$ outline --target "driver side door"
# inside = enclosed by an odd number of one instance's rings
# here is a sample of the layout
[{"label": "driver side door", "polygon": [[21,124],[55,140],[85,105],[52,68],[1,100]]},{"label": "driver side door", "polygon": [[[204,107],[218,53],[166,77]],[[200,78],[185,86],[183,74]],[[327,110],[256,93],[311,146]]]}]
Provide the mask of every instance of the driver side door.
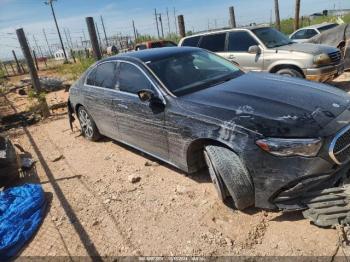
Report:
[{"label": "driver side door", "polygon": [[168,149],[167,134],[165,130],[165,105],[154,104],[151,102],[142,102],[137,95],[138,91],[145,89],[151,90],[155,94],[159,94],[154,84],[143,69],[134,63],[126,61],[120,61],[118,64],[116,88],[119,94],[118,99],[114,99],[113,103],[116,110],[116,114],[118,126],[122,141],[136,148],[168,161]]},{"label": "driver side door", "polygon": [[242,67],[248,71],[262,71],[263,67],[263,51],[260,47],[261,52],[252,54],[248,52],[250,46],[259,45],[259,44],[249,32],[241,30],[242,31],[233,31],[228,33],[227,44],[227,51],[221,55],[236,64]]}]

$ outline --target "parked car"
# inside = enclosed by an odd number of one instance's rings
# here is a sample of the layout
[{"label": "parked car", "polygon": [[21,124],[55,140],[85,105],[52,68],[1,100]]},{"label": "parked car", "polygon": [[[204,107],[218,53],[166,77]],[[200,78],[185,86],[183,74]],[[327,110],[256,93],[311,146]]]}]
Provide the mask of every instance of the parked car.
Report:
[{"label": "parked car", "polygon": [[263,208],[274,209],[296,209],[305,208],[305,204],[302,200],[310,194],[317,195],[320,190],[337,185],[346,177],[350,167],[349,161],[350,157],[350,97],[347,93],[328,85],[264,73],[245,73],[227,60],[213,53],[197,48],[161,48],[123,54],[104,59],[91,66],[70,89],[68,105],[70,120],[76,115],[80,123],[82,133],[88,140],[97,141],[102,134],[146,153],[189,173],[195,173],[207,167],[219,195],[223,201],[231,196],[237,209],[243,209],[253,205]]},{"label": "parked car", "polygon": [[136,51],[153,48],[168,47],[172,47],[177,46],[174,42],[166,40],[161,40],[157,41],[149,41],[138,44],[135,47],[135,51]]},{"label": "parked car", "polygon": [[304,78],[311,80],[323,82],[333,79],[343,72],[343,59],[342,61],[340,50],[330,46],[310,44],[308,43],[296,44],[280,32],[270,27],[252,27],[248,28],[243,28],[218,31],[203,33],[181,39],[179,46],[189,46],[200,47],[209,50],[218,54],[249,71],[257,71],[275,73],[283,75]]},{"label": "parked car", "polygon": [[348,24],[342,24],[337,27],[333,28],[322,33],[308,40],[309,43],[320,44],[324,44],[332,46],[340,49],[344,58],[344,68],[346,69],[350,69],[350,25]]},{"label": "parked car", "polygon": [[303,42],[307,42],[307,40],[328,30],[334,28],[338,26],[338,24],[336,23],[321,23],[323,24],[319,24],[306,27],[299,29],[291,34],[289,38],[295,42],[301,43]]}]

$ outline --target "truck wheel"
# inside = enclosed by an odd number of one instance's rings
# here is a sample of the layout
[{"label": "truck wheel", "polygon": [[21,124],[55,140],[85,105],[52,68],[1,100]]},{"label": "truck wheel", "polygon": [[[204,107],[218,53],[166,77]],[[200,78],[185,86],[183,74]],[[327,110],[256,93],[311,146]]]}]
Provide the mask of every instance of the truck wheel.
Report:
[{"label": "truck wheel", "polygon": [[100,137],[100,134],[94,121],[87,111],[83,106],[80,106],[78,109],[78,117],[81,128],[81,131],[84,136],[89,140],[93,141],[97,141]]},{"label": "truck wheel", "polygon": [[254,204],[254,187],[250,175],[238,156],[235,153],[228,149],[223,147],[210,145],[205,147],[204,154],[211,178],[218,192],[220,199],[225,200],[227,196],[231,196],[237,209],[242,210]]},{"label": "truck wheel", "polygon": [[276,73],[280,75],[292,77],[304,78],[304,76],[298,71],[294,69],[290,68],[286,68],[284,69],[278,70]]}]

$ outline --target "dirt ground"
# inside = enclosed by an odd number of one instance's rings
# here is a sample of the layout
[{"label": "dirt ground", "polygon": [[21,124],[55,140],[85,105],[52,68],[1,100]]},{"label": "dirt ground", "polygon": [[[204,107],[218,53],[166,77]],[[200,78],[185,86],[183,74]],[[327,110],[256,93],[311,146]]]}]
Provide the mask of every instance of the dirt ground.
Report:
[{"label": "dirt ground", "polygon": [[[106,138],[94,143],[84,139],[77,128],[72,132],[69,128],[65,110],[61,109],[55,112],[50,118],[26,127],[15,127],[7,131],[13,142],[22,146],[36,162],[35,167],[24,175],[19,183],[28,182],[39,183],[43,186],[49,203],[45,220],[37,233],[28,246],[22,251],[21,256],[69,256],[73,258],[77,256],[174,256],[212,256],[327,256],[331,262],[335,256],[341,261],[346,261],[345,255],[350,254],[349,248],[339,245],[340,231],[333,229],[322,229],[310,224],[299,212],[290,213],[270,212],[252,208],[244,212],[237,211],[220,202],[207,174],[189,176],[163,163],[156,161],[137,151]],[[26,97],[20,96],[14,91],[0,97],[0,114],[13,114],[26,108]],[[58,103],[66,100],[68,94],[62,90],[48,94],[48,100],[50,104]],[[350,72],[337,79],[336,85],[350,91]],[[130,181],[139,180],[136,184]],[[12,79],[13,83],[19,79]]]}]

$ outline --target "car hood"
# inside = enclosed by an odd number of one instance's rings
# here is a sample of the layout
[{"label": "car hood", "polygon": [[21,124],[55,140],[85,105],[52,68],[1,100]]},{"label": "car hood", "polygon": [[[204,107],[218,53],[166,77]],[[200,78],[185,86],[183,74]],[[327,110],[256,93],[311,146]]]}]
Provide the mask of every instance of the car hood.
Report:
[{"label": "car hood", "polygon": [[287,45],[275,48],[277,50],[295,52],[301,52],[316,55],[323,53],[329,54],[330,53],[335,52],[338,50],[335,48],[330,46],[317,44],[307,43],[296,43],[288,45]]},{"label": "car hood", "polygon": [[180,97],[179,102],[185,109],[209,119],[216,119],[225,122],[234,123],[266,136],[293,137],[312,137],[317,136],[326,125],[338,116],[349,107],[350,96],[346,93],[340,90],[324,84],[317,83],[295,78],[285,77],[273,74],[258,73],[250,72],[227,82]]}]

